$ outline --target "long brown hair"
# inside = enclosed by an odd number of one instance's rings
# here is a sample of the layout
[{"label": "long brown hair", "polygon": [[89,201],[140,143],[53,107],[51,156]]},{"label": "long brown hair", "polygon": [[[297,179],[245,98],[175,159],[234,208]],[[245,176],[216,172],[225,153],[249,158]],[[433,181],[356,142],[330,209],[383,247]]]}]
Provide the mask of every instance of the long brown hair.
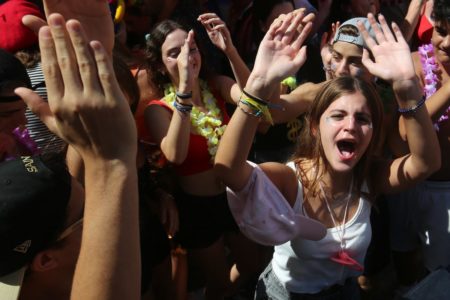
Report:
[{"label": "long brown hair", "polygon": [[[365,180],[368,179],[368,174],[374,155],[380,141],[383,121],[383,113],[382,104],[378,94],[372,85],[358,78],[345,76],[327,82],[320,90],[310,108],[305,118],[305,124],[300,135],[298,146],[293,158],[297,168],[297,175],[302,179],[302,183],[309,191],[307,196],[315,196],[308,194],[316,192],[318,183],[325,173],[330,171],[330,165],[326,158],[321,141],[319,125],[321,116],[331,104],[332,102],[345,95],[361,92],[366,99],[372,116],[373,134],[368,146],[365,152],[354,168],[355,188],[359,191]],[[315,178],[308,179],[306,175],[313,167],[319,172]],[[319,167],[322,162],[324,167]],[[369,187],[372,185],[369,180]]]}]

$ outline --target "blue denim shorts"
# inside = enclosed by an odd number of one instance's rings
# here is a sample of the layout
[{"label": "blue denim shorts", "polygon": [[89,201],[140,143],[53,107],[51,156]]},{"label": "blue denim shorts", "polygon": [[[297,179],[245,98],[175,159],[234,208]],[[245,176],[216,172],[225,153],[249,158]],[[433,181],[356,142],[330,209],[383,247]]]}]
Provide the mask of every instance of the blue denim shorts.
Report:
[{"label": "blue denim shorts", "polygon": [[360,300],[360,291],[355,277],[347,279],[344,285],[334,285],[316,294],[302,294],[289,292],[281,283],[272,270],[272,263],[269,264],[260,276],[256,287],[255,300],[330,300]]}]

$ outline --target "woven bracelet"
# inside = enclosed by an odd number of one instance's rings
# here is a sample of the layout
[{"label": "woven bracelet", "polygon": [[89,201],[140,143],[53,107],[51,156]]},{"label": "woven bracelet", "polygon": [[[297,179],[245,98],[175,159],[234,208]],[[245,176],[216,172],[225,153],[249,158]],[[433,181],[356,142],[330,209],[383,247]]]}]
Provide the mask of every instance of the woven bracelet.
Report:
[{"label": "woven bracelet", "polygon": [[426,96],[424,95],[420,101],[414,106],[409,108],[398,108],[398,112],[401,114],[412,114],[416,112],[421,106],[423,106],[426,100]]},{"label": "woven bracelet", "polygon": [[175,100],[174,102],[173,100],[173,105],[176,110],[184,114],[190,113],[192,111],[193,105],[189,105],[180,103],[179,102]]},{"label": "woven bracelet", "polygon": [[181,99],[188,99],[192,98],[192,91],[188,93],[179,93],[177,90],[176,95],[177,97]]}]

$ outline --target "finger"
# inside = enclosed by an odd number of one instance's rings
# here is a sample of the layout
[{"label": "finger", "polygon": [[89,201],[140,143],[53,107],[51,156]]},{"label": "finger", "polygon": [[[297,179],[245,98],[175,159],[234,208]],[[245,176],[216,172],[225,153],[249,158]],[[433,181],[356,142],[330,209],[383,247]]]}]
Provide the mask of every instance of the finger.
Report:
[{"label": "finger", "polygon": [[383,32],[379,27],[373,14],[369,13],[368,15],[368,19],[371,27],[375,35],[377,43],[380,44],[386,41],[386,39]]},{"label": "finger", "polygon": [[358,21],[357,24],[357,26],[365,42],[369,49],[373,49],[377,44],[375,40],[370,36],[367,30],[363,24],[361,23],[363,22]]},{"label": "finger", "polygon": [[309,14],[305,16],[302,20],[302,22],[306,24],[306,23],[310,22],[314,22],[316,16],[314,15],[316,14],[310,13]]},{"label": "finger", "polygon": [[274,40],[276,32],[281,26],[283,23],[279,16],[278,18],[274,20],[268,30],[263,39],[264,40],[270,40],[268,41]]},{"label": "finger", "polygon": [[307,46],[303,46],[297,54],[294,59],[294,64],[299,68],[305,63],[307,56]]},{"label": "finger", "polygon": [[[396,41],[392,32],[383,15],[380,14],[378,18],[379,21],[383,32],[385,37],[387,41],[392,42],[396,42]],[[376,25],[375,25],[376,27],[378,26]]]},{"label": "finger", "polygon": [[298,36],[296,40],[291,44],[291,47],[296,50],[300,49],[308,36],[312,28],[312,23],[308,22],[306,25]]},{"label": "finger", "polygon": [[128,105],[118,84],[114,71],[110,57],[100,42],[96,41],[91,41],[90,45],[93,51],[97,67],[98,76],[101,85],[105,94],[107,102],[111,103],[115,103],[119,101]]},{"label": "finger", "polygon": [[78,92],[81,88],[81,81],[79,76],[78,69],[76,62],[76,59],[73,47],[66,29],[65,22],[64,18],[59,14],[53,14],[49,16],[48,21],[54,42],[56,51],[57,58],[59,66],[64,83],[66,92],[70,93],[74,92]]},{"label": "finger", "polygon": [[206,20],[210,18],[216,17],[218,16],[214,13],[206,13],[199,15],[200,16],[196,19],[199,21],[204,20]]},{"label": "finger", "polygon": [[281,25],[276,32],[274,36],[274,40],[281,41],[288,27],[290,26],[293,16],[292,14],[288,14],[284,20],[283,20]]},{"label": "finger", "polygon": [[328,37],[328,33],[326,32],[325,32],[322,34],[320,46],[321,49],[326,46],[327,46]]},{"label": "finger", "polygon": [[81,25],[78,21],[74,20],[69,20],[66,25],[75,53],[80,76],[83,86],[86,91],[95,91],[101,89],[98,79],[97,75],[97,71],[94,60],[87,41],[86,35]]},{"label": "finger", "polygon": [[372,72],[374,68],[374,63],[371,59],[368,50],[364,48],[363,51],[362,62],[365,67],[369,70],[369,72],[373,74]]},{"label": "finger", "polygon": [[38,35],[39,31],[40,28],[46,25],[47,25],[46,21],[34,15],[26,15],[22,17],[22,24],[23,24],[31,30],[37,35]]},{"label": "finger", "polygon": [[45,78],[46,86],[47,91],[50,105],[54,105],[63,98],[64,92],[64,86],[61,73],[58,62],[54,43],[50,29],[48,26],[43,26],[39,32],[39,45],[41,54],[42,70]]},{"label": "finger", "polygon": [[38,116],[41,121],[54,133],[58,134],[55,120],[54,116],[51,111],[48,103],[41,98],[38,94],[31,90],[27,88],[17,88],[14,92],[20,97],[21,97],[33,113]]},{"label": "finger", "polygon": [[287,28],[284,34],[282,39],[282,43],[289,44],[290,44],[294,36],[300,32],[301,35],[303,29],[303,25],[301,23],[303,17],[303,13],[298,13],[294,18],[290,24]]},{"label": "finger", "polygon": [[394,32],[396,38],[398,43],[403,43],[407,44],[406,40],[404,38],[403,34],[400,29],[398,25],[394,22],[392,22],[392,28]]}]

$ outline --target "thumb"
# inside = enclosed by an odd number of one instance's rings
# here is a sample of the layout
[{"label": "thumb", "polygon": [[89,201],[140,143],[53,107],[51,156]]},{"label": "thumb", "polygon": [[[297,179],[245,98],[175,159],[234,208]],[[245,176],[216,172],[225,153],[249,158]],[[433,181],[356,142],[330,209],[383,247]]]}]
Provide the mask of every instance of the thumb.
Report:
[{"label": "thumb", "polygon": [[22,21],[23,25],[24,25],[34,32],[37,37],[40,28],[46,25],[47,25],[46,21],[36,16],[32,15],[26,15],[22,17]]},{"label": "thumb", "polygon": [[22,88],[16,88],[14,92],[20,97],[21,97],[33,113],[37,115],[42,122],[53,132],[57,134],[57,128],[54,116],[50,109],[49,104],[45,101],[36,93],[30,89],[21,87]]}]

